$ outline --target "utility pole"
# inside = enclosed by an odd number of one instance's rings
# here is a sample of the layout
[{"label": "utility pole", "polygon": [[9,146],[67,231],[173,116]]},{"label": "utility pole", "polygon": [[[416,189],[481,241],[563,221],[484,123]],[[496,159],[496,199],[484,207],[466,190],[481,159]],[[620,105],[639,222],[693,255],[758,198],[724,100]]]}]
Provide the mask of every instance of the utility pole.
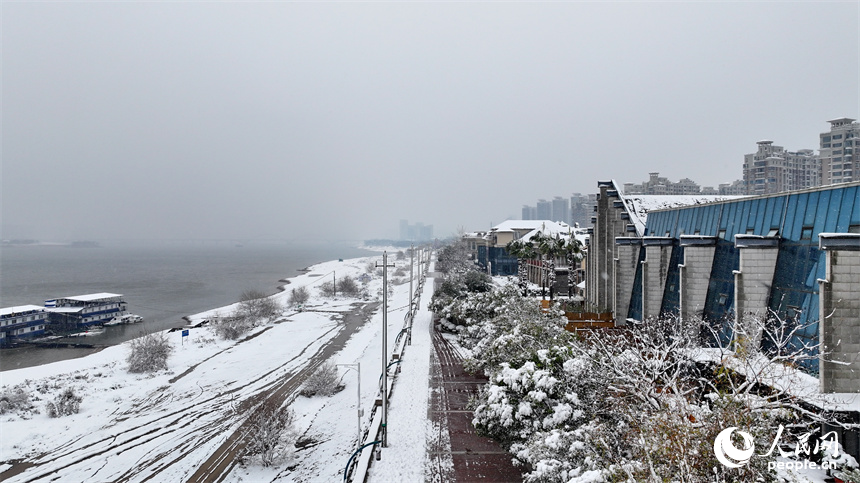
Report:
[{"label": "utility pole", "polygon": [[410,244],[410,274],[409,297],[409,317],[410,321],[409,328],[409,332],[407,337],[407,341],[408,345],[411,345],[411,334],[412,322],[414,317],[413,304],[414,297],[413,290],[414,268],[414,244]]},{"label": "utility pole", "polygon": [[387,416],[388,396],[387,391],[388,387],[387,364],[387,324],[388,302],[387,268],[396,266],[393,264],[388,265],[388,260],[387,251],[384,250],[382,266],[377,261],[376,268],[383,267],[383,312],[382,347],[382,421],[382,447],[387,447]]},{"label": "utility pole", "polygon": [[333,296],[337,297],[336,296],[336,273],[337,272],[333,271]]}]

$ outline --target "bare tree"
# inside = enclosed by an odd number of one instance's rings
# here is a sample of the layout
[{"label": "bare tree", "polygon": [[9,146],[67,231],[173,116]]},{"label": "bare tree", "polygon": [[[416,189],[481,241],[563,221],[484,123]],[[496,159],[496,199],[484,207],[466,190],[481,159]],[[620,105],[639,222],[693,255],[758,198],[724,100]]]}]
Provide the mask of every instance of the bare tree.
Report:
[{"label": "bare tree", "polygon": [[239,305],[236,315],[240,317],[262,320],[267,322],[280,315],[281,311],[280,304],[273,298],[258,290],[247,290],[241,294]]},{"label": "bare tree", "polygon": [[246,434],[247,442],[244,453],[249,456],[258,455],[263,466],[268,467],[272,465],[279,456],[295,447],[296,433],[293,427],[295,416],[293,411],[287,406],[282,405],[272,397],[262,403],[251,416],[248,421],[248,430]]},{"label": "bare tree", "polygon": [[344,276],[339,280],[338,287],[338,291],[344,295],[348,297],[354,297],[360,295],[361,289],[359,285],[353,278],[348,276]]},{"label": "bare tree", "polygon": [[294,306],[304,304],[309,300],[310,296],[310,292],[306,287],[302,286],[302,287],[293,288],[290,293],[288,301],[290,305]]},{"label": "bare tree", "polygon": [[213,318],[210,325],[217,336],[226,340],[236,340],[250,330],[253,326],[251,319],[233,316],[227,317],[221,317]]},{"label": "bare tree", "polygon": [[345,276],[338,279],[336,285],[331,281],[322,282],[319,287],[321,294],[326,297],[332,297],[339,294],[349,297],[356,297],[361,294],[361,288],[357,282],[351,277]]}]

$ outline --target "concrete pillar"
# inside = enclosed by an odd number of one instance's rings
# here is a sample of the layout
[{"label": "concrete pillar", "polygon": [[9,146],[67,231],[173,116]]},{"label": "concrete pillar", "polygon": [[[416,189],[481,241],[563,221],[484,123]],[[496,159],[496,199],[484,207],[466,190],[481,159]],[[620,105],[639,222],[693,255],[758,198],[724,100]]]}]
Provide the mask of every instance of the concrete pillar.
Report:
[{"label": "concrete pillar", "polygon": [[684,251],[684,263],[679,266],[680,275],[679,286],[680,312],[682,320],[690,320],[694,318],[701,318],[705,304],[716,247],[716,237],[693,235],[681,235],[680,244]]},{"label": "concrete pillar", "polygon": [[642,244],[645,250],[645,259],[643,269],[643,282],[642,286],[643,306],[642,318],[659,317],[665,288],[672,248],[673,238],[669,237],[642,237]]},{"label": "concrete pillar", "polygon": [[751,317],[763,318],[767,315],[768,303],[770,295],[779,247],[779,238],[739,234],[735,238],[735,246],[738,250],[740,259],[739,270],[735,271],[735,314],[738,321]]},{"label": "concrete pillar", "polygon": [[615,274],[616,288],[614,313],[617,325],[624,325],[628,315],[628,311],[633,289],[634,281],[639,257],[641,242],[641,238],[635,237],[617,237],[616,240],[618,256],[615,260]]},{"label": "concrete pillar", "polygon": [[819,248],[825,252],[826,266],[826,279],[819,281],[819,303],[820,310],[819,327],[822,352],[819,366],[821,391],[827,393],[860,393],[860,234],[819,234]]},{"label": "concrete pillar", "polygon": [[737,343],[748,344],[750,350],[759,348],[761,341],[761,336],[767,314],[768,307],[779,248],[779,238],[754,235],[738,234],[735,238],[735,245],[739,253],[739,270],[734,271],[735,279],[735,285],[734,289],[736,333],[745,332],[745,338],[736,340]]}]

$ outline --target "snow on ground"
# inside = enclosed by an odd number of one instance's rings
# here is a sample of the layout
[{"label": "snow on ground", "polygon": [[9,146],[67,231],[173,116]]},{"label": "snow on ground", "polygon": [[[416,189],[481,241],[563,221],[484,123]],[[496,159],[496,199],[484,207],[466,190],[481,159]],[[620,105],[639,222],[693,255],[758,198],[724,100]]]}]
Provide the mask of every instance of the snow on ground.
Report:
[{"label": "snow on ground", "polygon": [[428,280],[424,287],[421,297],[420,307],[413,322],[411,345],[407,345],[402,355],[402,361],[389,402],[388,425],[388,446],[381,450],[381,460],[372,462],[368,473],[370,481],[379,482],[389,481],[404,482],[412,482],[425,481],[427,435],[435,430],[428,415],[430,359],[430,354],[433,349],[431,334],[432,314],[427,307],[433,294],[433,283]]},{"label": "snow on ground", "polygon": [[[192,329],[183,342],[180,331],[167,334],[176,349],[169,362],[169,370],[149,375],[133,375],[126,372],[127,345],[112,347],[87,357],[0,373],[2,391],[18,385],[29,390],[38,413],[0,415],[0,471],[24,469],[19,475],[0,475],[11,482],[47,477],[64,481],[139,481],[151,476],[153,481],[180,481],[192,474],[244,419],[236,410],[241,402],[302,369],[343,329],[344,315],[362,301],[352,298],[322,299],[317,291],[320,283],[337,276],[370,274],[368,285],[371,300],[381,298],[381,276],[367,266],[381,260],[378,256],[316,264],[306,273],[291,279],[286,291],[272,296],[285,305],[292,287],[308,286],[313,296],[302,313],[291,312],[274,323],[259,327],[243,341],[221,341],[206,327]],[[357,440],[356,372],[342,369],[344,390],[330,397],[296,398],[291,405],[296,414],[296,429],[306,446],[269,469],[250,463],[234,467],[226,481],[314,481],[339,479]],[[361,407],[365,409],[365,427],[376,394],[381,366],[381,313],[379,309],[329,361],[337,363],[361,363]],[[406,278],[388,273],[394,289],[389,298],[389,334],[396,334],[402,325],[408,299],[409,259],[394,261],[398,268],[405,267]],[[68,386],[84,397],[78,414],[52,420],[45,414],[44,405]],[[188,317],[194,323],[217,314],[229,315],[231,305]],[[398,404],[407,405],[412,389],[399,392]],[[423,379],[413,384],[426,388],[426,360]],[[416,363],[422,348],[413,341]],[[403,370],[422,370],[406,365]]]}]

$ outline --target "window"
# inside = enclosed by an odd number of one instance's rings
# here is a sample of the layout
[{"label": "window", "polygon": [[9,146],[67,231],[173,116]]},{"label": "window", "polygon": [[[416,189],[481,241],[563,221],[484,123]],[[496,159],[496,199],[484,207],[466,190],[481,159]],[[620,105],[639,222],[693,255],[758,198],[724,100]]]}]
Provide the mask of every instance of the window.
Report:
[{"label": "window", "polygon": [[805,227],[803,227],[801,234],[801,239],[811,239],[812,237],[813,227],[809,226]]},{"label": "window", "polygon": [[842,134],[835,134],[837,135],[833,135],[832,138],[833,140],[840,139],[842,138]]},{"label": "window", "polygon": [[830,142],[831,140],[831,136],[823,136],[822,138],[822,142]]},{"label": "window", "polygon": [[725,305],[727,301],[728,295],[726,294],[719,294],[719,298],[718,301],[719,305]]},{"label": "window", "polygon": [[839,143],[833,143],[832,146],[834,148],[838,147],[842,147],[842,143],[841,142]]},{"label": "window", "polygon": [[723,239],[725,239],[726,235],[726,231],[725,229],[721,229],[718,236]]},{"label": "window", "polygon": [[771,228],[768,233],[767,236],[770,237],[778,236],[779,232],[778,228]]}]

